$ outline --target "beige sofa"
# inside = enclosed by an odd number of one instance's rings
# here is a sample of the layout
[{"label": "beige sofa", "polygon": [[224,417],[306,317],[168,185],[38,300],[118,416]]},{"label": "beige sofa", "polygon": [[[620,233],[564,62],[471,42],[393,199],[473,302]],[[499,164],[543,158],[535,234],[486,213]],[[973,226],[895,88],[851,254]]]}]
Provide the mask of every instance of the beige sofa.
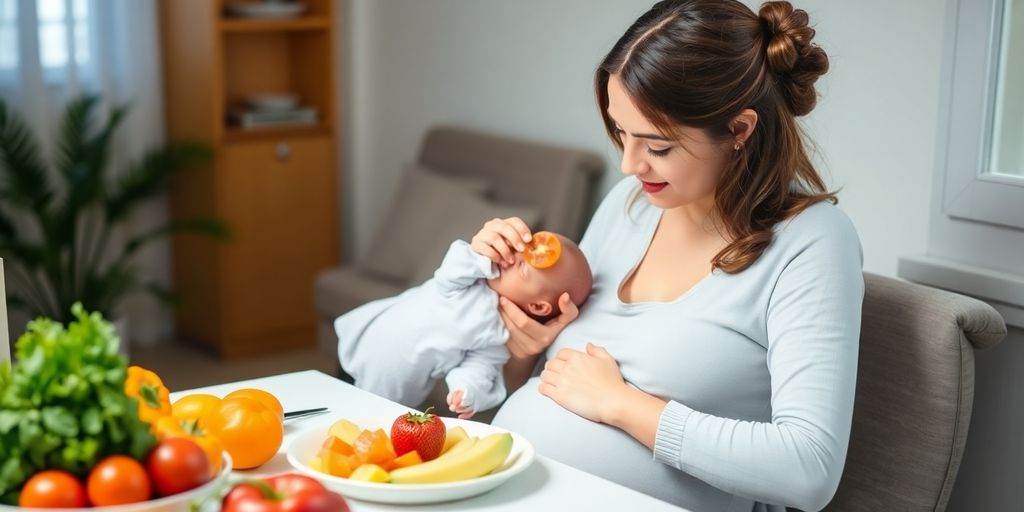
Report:
[{"label": "beige sofa", "polygon": [[429,130],[424,137],[417,162],[408,166],[395,198],[368,252],[372,257],[322,272],[315,282],[315,300],[319,321],[318,345],[325,353],[336,354],[336,338],[332,325],[335,318],[356,307],[372,300],[396,295],[431,276],[451,241],[461,238],[467,240],[488,220],[495,217],[520,216],[533,228],[554,230],[578,241],[596,204],[596,190],[605,168],[603,160],[596,154],[586,151],[505,137],[452,126],[438,126]]}]

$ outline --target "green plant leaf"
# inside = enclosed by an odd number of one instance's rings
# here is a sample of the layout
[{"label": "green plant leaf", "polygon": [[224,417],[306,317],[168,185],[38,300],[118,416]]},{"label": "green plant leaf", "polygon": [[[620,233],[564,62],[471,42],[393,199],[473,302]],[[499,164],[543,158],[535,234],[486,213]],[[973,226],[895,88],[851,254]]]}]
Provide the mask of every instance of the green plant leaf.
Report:
[{"label": "green plant leaf", "polygon": [[73,175],[76,171],[75,167],[82,164],[85,142],[89,126],[89,118],[92,110],[98,101],[97,97],[93,95],[85,95],[71,101],[66,108],[61,128],[61,138],[59,144],[59,155],[57,165],[58,169],[66,176]]},{"label": "green plant leaf", "polygon": [[197,216],[190,218],[173,221],[136,236],[127,242],[125,254],[129,256],[137,250],[148,243],[173,234],[192,233],[204,235],[217,239],[225,239],[231,236],[227,227],[221,220],[211,217]]},{"label": "green plant leaf", "polygon": [[1,183],[9,200],[32,208],[37,211],[45,210],[53,196],[45,166],[39,154],[38,147],[22,119],[10,109],[4,101],[0,100],[0,170],[3,174]]},{"label": "green plant leaf", "polygon": [[116,185],[111,187],[111,192],[106,201],[106,211],[107,219],[112,222],[125,218],[139,203],[163,193],[171,176],[180,171],[208,161],[212,158],[212,151],[207,145],[193,142],[183,142],[149,152],[142,161],[134,166],[119,179]]}]

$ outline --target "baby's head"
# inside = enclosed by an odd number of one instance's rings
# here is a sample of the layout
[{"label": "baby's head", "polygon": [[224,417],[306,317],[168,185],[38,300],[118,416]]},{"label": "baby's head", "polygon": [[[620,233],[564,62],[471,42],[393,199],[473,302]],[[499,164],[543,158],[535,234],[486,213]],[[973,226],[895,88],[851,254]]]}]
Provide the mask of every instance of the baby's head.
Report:
[{"label": "baby's head", "polygon": [[576,244],[562,235],[558,235],[561,247],[561,255],[555,264],[543,269],[537,269],[525,262],[521,252],[515,254],[515,264],[507,268],[500,268],[500,276],[488,280],[488,286],[504,297],[514,302],[525,312],[535,319],[543,321],[559,315],[558,299],[562,293],[568,292],[573,303],[578,306],[583,304],[591,291],[592,277],[590,268],[582,252]]}]

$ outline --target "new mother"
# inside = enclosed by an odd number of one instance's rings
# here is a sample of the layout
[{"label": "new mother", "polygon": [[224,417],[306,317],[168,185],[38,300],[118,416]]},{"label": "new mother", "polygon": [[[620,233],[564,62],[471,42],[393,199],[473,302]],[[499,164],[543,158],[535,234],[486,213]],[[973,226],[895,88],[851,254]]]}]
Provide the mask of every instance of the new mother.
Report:
[{"label": "new mother", "polygon": [[[580,312],[562,297],[562,316],[542,326],[506,300],[501,310],[510,334],[506,381],[512,393],[493,423],[525,435],[546,456],[696,511],[752,511],[786,506],[815,511],[825,506],[835,493],[845,461],[852,416],[863,293],[862,256],[857,233],[812,165],[796,118],[808,114],[816,104],[815,80],[829,68],[826,53],[813,43],[807,14],[785,2],[766,2],[757,13],[734,0],[668,0],[657,3],[628,29],[600,65],[594,84],[608,135],[622,151],[622,179],[603,200],[580,245],[594,269],[594,292]],[[496,263],[529,233],[518,218],[488,222],[473,243],[492,248]]]}]

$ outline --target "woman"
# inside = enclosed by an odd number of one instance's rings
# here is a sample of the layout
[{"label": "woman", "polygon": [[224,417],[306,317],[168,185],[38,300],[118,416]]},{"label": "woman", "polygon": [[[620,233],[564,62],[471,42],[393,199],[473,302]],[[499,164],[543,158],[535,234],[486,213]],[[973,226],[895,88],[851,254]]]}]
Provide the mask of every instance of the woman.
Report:
[{"label": "woman", "polygon": [[[816,103],[815,80],[828,69],[827,55],[813,43],[806,13],[785,2],[767,2],[758,14],[734,0],[663,0],[630,27],[599,66],[595,88],[608,134],[623,152],[621,168],[625,177],[603,200],[580,245],[594,269],[594,291],[580,313],[563,297],[560,318],[542,326],[505,299],[501,310],[510,334],[506,381],[512,394],[493,422],[527,436],[544,455],[696,511],[750,511],[786,506],[818,511],[834,496],[845,460],[854,396],[863,285],[861,248],[855,230],[811,164],[795,117],[809,113]],[[529,238],[529,231],[519,219],[492,220],[474,237],[473,246],[499,264]]]}]

